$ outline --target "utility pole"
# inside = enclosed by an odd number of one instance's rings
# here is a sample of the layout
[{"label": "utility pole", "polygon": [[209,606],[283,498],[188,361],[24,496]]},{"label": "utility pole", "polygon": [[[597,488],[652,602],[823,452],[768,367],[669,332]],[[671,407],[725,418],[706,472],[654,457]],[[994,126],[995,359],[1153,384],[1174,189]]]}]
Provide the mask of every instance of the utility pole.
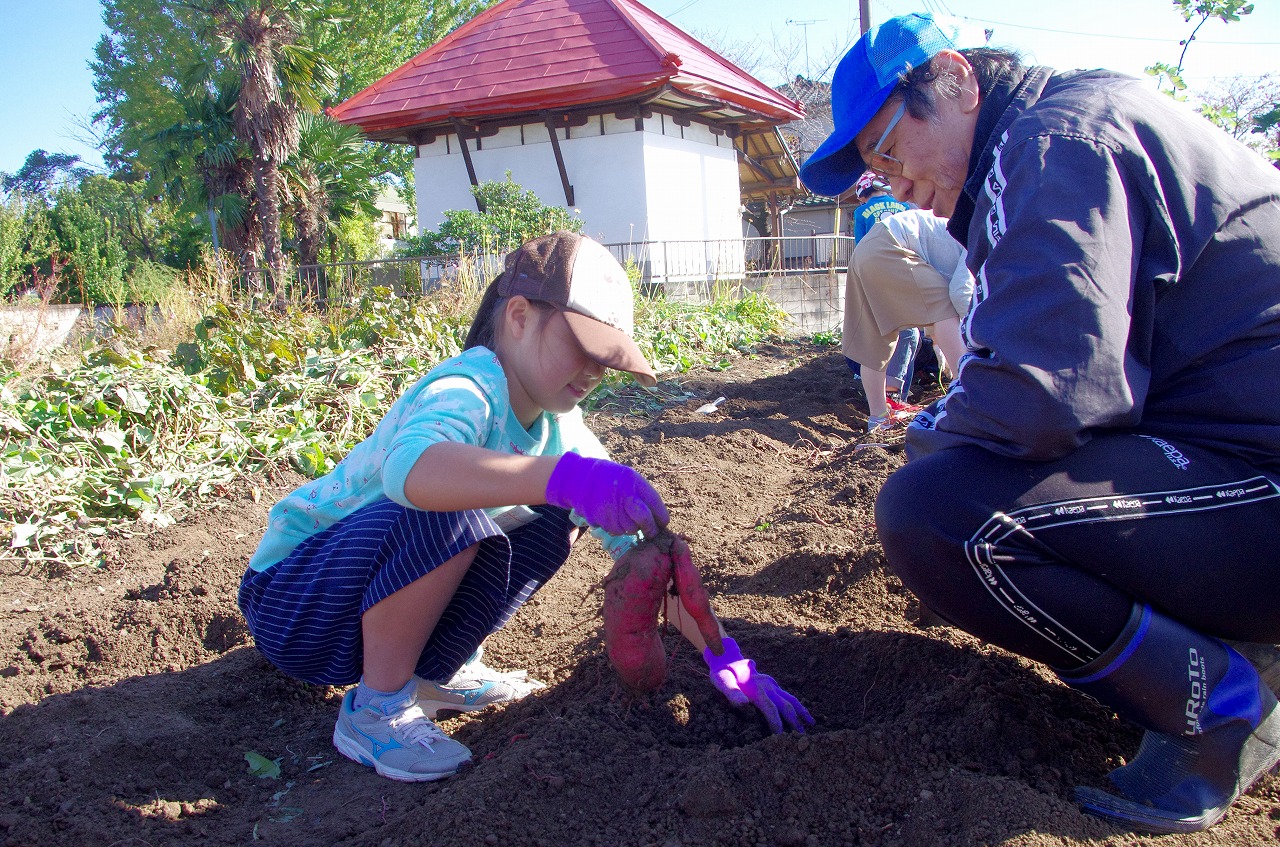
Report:
[{"label": "utility pole", "polygon": [[864,35],[870,27],[870,0],[859,0],[859,10],[860,30]]},{"label": "utility pole", "polygon": [[[809,58],[809,52],[808,29],[810,25],[825,21],[825,19],[797,20],[792,19],[787,19],[785,24],[799,26],[804,28],[805,54],[805,77],[808,81],[811,76],[811,68]],[[860,2],[868,2],[868,0],[860,0]]]}]

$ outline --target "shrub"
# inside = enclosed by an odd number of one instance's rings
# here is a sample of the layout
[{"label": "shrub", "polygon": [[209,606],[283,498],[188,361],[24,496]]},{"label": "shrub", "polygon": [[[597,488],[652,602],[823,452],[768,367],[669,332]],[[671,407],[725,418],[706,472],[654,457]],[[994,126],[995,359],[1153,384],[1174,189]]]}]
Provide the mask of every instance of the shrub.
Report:
[{"label": "shrub", "polygon": [[529,239],[561,230],[581,232],[583,223],[565,207],[544,205],[533,191],[526,190],[512,180],[508,171],[503,182],[485,182],[470,189],[484,210],[449,210],[444,213],[446,219],[437,232],[427,232],[409,239],[399,253],[406,256],[438,256],[466,252],[503,253],[511,251]]}]

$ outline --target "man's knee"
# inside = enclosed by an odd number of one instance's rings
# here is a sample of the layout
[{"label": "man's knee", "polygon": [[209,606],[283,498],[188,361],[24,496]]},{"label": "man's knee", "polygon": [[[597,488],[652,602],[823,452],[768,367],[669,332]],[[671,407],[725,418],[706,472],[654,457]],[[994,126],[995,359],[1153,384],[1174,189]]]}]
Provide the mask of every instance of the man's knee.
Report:
[{"label": "man's knee", "polygon": [[973,477],[963,467],[965,457],[957,450],[934,454],[912,461],[889,477],[877,498],[875,510],[876,526],[889,565],[905,583],[919,594],[924,582],[942,584],[952,581],[957,570],[968,572],[963,545],[981,522],[971,493],[963,482]]},{"label": "man's knee", "polygon": [[877,497],[875,507],[876,526],[882,541],[918,535],[930,519],[935,503],[954,487],[955,481],[947,478],[942,462],[938,461],[939,453],[909,463],[889,476]]}]

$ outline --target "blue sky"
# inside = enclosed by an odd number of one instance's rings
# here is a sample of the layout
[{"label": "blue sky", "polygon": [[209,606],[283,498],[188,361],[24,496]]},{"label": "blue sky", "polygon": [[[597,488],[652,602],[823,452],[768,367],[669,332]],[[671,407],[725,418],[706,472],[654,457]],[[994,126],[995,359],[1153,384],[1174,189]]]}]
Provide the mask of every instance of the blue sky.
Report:
[{"label": "blue sky", "polygon": [[97,109],[88,62],[103,31],[99,0],[0,0],[0,103],[0,171],[15,172],[34,148],[78,154],[99,166],[102,158],[93,150],[73,140],[72,135],[83,134],[73,126],[77,117],[86,118]]},{"label": "blue sky", "polygon": [[[894,15],[924,11],[967,19],[978,29],[993,29],[992,44],[1017,48],[1032,62],[1063,68],[1098,66],[1141,76],[1145,67],[1161,60],[1176,66],[1181,48],[1178,41],[1190,35],[1194,25],[1184,22],[1170,0],[1036,0],[1021,3],[993,0],[871,0],[872,25]],[[648,0],[649,6],[685,30],[705,36],[710,40],[770,41],[775,35],[801,43],[807,33],[812,64],[858,34],[858,0]],[[1255,0],[1255,11],[1234,24],[1211,19],[1201,30],[1185,55],[1184,76],[1193,88],[1220,77],[1280,72],[1280,4],[1273,0]]]},{"label": "blue sky", "polygon": [[[34,148],[78,154],[94,165],[102,164],[97,152],[77,141],[76,120],[89,117],[97,107],[87,64],[103,31],[99,0],[0,0],[0,164],[0,171],[14,172]],[[1158,60],[1176,64],[1181,50],[1178,42],[1192,31],[1167,0],[1081,0],[1016,3],[998,0],[872,0],[872,23],[911,11],[931,11],[969,19],[975,26],[994,29],[992,43],[1020,48],[1031,61],[1061,67],[1104,67],[1135,74]],[[766,44],[776,38],[802,45],[806,36],[811,65],[857,35],[858,0],[648,0],[648,5],[680,27],[713,41]],[[1226,77],[1280,72],[1280,2],[1257,0],[1255,12],[1236,23],[1208,22],[1186,54],[1185,75],[1193,89]],[[767,83],[770,72],[766,62],[755,70]]]}]

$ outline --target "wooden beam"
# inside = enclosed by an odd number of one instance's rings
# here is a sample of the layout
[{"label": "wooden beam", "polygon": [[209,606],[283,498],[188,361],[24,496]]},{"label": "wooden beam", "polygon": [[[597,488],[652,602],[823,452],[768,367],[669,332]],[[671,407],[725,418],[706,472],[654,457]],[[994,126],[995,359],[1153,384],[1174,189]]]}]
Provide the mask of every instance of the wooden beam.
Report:
[{"label": "wooden beam", "polygon": [[564,159],[560,145],[553,117],[550,112],[546,112],[544,117],[565,196],[567,206],[571,208],[575,205],[573,186],[570,184]]},{"label": "wooden beam", "polygon": [[[467,130],[461,121],[453,118],[452,122],[456,132],[470,182],[473,187],[478,187],[479,184],[467,142],[466,136]],[[477,195],[475,201],[479,212],[483,213],[485,210],[483,202]]]},{"label": "wooden beam", "polygon": [[772,182],[776,179],[775,175],[766,169],[763,164],[757,161],[742,150],[738,150],[738,156],[740,161],[744,163],[768,182]]},{"label": "wooden beam", "polygon": [[558,128],[581,127],[586,126],[594,115],[600,113],[598,109],[585,109],[587,110],[544,112],[544,120],[550,120],[553,125]]},{"label": "wooden beam", "polygon": [[[613,114],[623,121],[639,117],[647,120],[657,114],[667,115],[677,126],[688,126],[695,123],[707,126],[713,132],[719,131],[731,138],[761,132],[759,128],[739,124],[728,118],[701,111],[699,107],[684,108],[656,103],[650,100],[627,99],[571,109],[551,110],[554,125],[560,129],[587,126],[596,116]],[[367,135],[370,139],[398,143],[412,144],[412,132],[426,133],[430,144],[430,136],[438,137],[456,132],[457,123],[462,125],[470,141],[489,137],[503,128],[545,123],[546,109],[522,114],[495,118],[452,118],[445,121],[394,130],[374,132]],[[763,131],[771,131],[771,126]]]},{"label": "wooden beam", "polygon": [[414,147],[414,159],[421,158],[421,147],[432,144],[438,138],[437,133],[418,130],[410,131],[407,135],[409,141]]}]

